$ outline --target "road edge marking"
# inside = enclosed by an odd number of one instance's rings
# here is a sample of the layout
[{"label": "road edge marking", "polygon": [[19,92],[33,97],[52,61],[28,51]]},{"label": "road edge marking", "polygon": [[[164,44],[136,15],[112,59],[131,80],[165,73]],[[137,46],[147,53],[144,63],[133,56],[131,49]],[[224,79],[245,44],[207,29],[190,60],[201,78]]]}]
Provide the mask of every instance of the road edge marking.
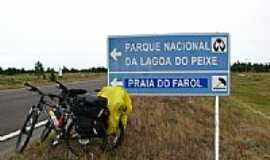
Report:
[{"label": "road edge marking", "polygon": [[[15,131],[5,135],[1,136],[0,137],[0,142],[4,142],[15,137],[19,135],[20,131],[20,129],[19,129]],[[36,124],[35,127],[36,128],[38,128],[44,125],[49,121],[47,120],[43,120],[45,121],[42,121]]]}]

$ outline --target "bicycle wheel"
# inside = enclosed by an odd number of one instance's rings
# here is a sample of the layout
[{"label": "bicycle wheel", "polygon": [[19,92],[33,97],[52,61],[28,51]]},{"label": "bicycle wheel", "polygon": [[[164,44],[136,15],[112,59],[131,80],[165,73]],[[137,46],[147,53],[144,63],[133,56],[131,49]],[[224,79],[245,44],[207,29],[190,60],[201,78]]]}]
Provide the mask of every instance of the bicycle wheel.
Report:
[{"label": "bicycle wheel", "polygon": [[45,126],[43,130],[42,131],[41,135],[40,136],[40,141],[41,143],[45,141],[47,139],[53,128],[53,123],[52,125],[51,121],[48,121]]},{"label": "bicycle wheel", "polygon": [[79,135],[75,128],[76,127],[73,121],[69,126],[68,126],[66,138],[66,143],[68,148],[74,155],[79,157],[83,156],[87,156],[88,153],[90,157],[93,152],[98,152],[99,148],[96,146],[99,146],[103,148],[107,141],[107,138],[105,126],[101,121],[97,121],[97,123],[100,127],[98,131],[101,134],[97,137],[93,137],[89,136],[90,137],[83,138]]},{"label": "bicycle wheel", "polygon": [[111,151],[115,149],[122,144],[122,143],[124,139],[124,127],[121,121],[119,123],[119,127],[115,135],[110,135],[107,137],[107,141],[104,149],[106,151]]},{"label": "bicycle wheel", "polygon": [[23,152],[29,141],[32,135],[33,131],[33,130],[38,119],[38,113],[35,111],[31,111],[28,115],[25,122],[24,122],[23,126],[20,131],[20,133],[17,139],[16,146],[16,152],[20,153]]}]

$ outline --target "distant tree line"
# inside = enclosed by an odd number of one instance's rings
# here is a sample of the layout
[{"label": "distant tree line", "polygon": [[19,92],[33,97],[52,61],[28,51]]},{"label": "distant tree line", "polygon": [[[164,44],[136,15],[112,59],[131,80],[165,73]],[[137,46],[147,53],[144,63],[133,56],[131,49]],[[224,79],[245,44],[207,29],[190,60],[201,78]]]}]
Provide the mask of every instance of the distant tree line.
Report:
[{"label": "distant tree line", "polygon": [[[2,69],[4,68],[0,67],[0,74],[5,75],[12,75],[28,73],[31,74],[35,74],[38,76],[44,76],[46,72],[47,73],[56,73],[55,69],[53,68],[47,67],[49,68],[45,69],[44,68],[43,64],[39,61],[35,63],[34,69],[30,69],[26,70],[27,69],[21,68],[19,69],[14,67],[10,67],[6,69]],[[103,67],[93,67],[86,69],[78,69],[74,68],[68,69],[68,68],[64,66],[62,69],[62,72],[65,73],[80,73],[78,72],[85,73],[105,73],[107,72],[107,68]]]},{"label": "distant tree line", "polygon": [[[28,73],[31,74],[36,74],[37,76],[45,78],[45,73],[48,73],[53,74],[57,72],[52,68],[48,67],[47,69],[44,69],[43,64],[39,61],[35,63],[35,65],[34,69],[29,69],[27,70],[23,68],[19,69],[14,67],[10,67],[6,69],[2,69],[4,68],[0,67],[0,74],[5,75],[11,75]],[[238,61],[231,65],[231,71],[234,72],[270,72],[270,62],[268,63],[250,63],[252,62],[245,63]],[[93,67],[86,69],[80,69],[72,68],[68,69],[67,67],[63,66],[62,71],[64,73],[105,73],[107,72],[107,68],[103,67]]]},{"label": "distant tree line", "polygon": [[94,67],[86,69],[77,69],[73,68],[69,69],[64,66],[62,70],[63,73],[80,73],[78,72],[85,73],[90,73],[88,72],[95,73],[105,73],[107,72],[107,68],[103,67]]},{"label": "distant tree line", "polygon": [[270,62],[268,63],[250,63],[252,62],[245,63],[237,61],[238,62],[233,63],[233,65],[231,67],[231,71],[234,72],[270,72]]}]

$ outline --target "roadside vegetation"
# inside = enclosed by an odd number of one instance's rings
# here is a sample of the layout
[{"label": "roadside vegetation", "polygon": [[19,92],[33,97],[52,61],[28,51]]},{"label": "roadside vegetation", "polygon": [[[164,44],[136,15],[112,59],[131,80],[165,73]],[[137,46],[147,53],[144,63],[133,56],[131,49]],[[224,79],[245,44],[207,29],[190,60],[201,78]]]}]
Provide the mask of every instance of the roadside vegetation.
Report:
[{"label": "roadside vegetation", "polygon": [[234,155],[238,155],[235,159],[261,160],[270,159],[270,90],[270,73],[236,73],[232,75],[232,93],[230,97],[226,98],[222,98],[221,105],[221,147],[222,154],[221,156],[225,159],[233,159]]},{"label": "roadside vegetation", "polygon": [[[165,160],[169,159],[176,160],[207,160],[213,159],[214,143],[213,139],[214,135],[213,103],[214,97],[140,97],[132,96],[134,110],[131,116],[126,132],[124,144],[113,153],[95,153],[93,158],[103,160],[110,159],[114,160],[123,159],[136,159],[140,160],[145,159],[155,159]],[[232,73],[232,88],[231,97],[221,97],[220,116],[221,133],[220,140],[221,143],[220,154],[220,160],[265,160],[270,159],[270,87],[270,73]],[[46,160],[50,159],[61,160],[74,159],[64,145],[54,148],[50,147],[48,140],[44,145],[37,142],[33,144],[21,155],[13,155],[10,160],[21,160],[25,159],[32,160]],[[81,157],[81,159],[92,159],[89,157]]]},{"label": "roadside vegetation", "polygon": [[12,89],[21,88],[25,87],[22,85],[26,82],[29,82],[35,85],[45,85],[49,84],[58,79],[66,82],[79,81],[93,79],[103,79],[105,78],[105,74],[107,71],[107,69],[103,67],[96,67],[98,68],[93,67],[88,69],[77,69],[73,68],[69,69],[64,66],[61,70],[62,71],[62,75],[59,75],[58,71],[57,73],[54,68],[50,68],[44,69],[43,64],[39,61],[35,63],[34,68],[33,70],[25,70],[24,68],[20,69],[12,68],[2,69],[0,66],[0,90],[7,89]]},{"label": "roadside vegetation", "polygon": [[[12,89],[23,88],[25,82],[28,82],[34,85],[38,85],[39,86],[41,85],[56,84],[51,81],[52,80],[45,78],[47,79],[40,78],[38,77],[34,74],[24,73],[26,74],[10,75],[0,75],[0,90],[8,89]],[[65,73],[64,72],[63,77],[57,77],[57,75],[54,76],[56,76],[55,80],[57,79],[66,82],[79,81],[95,79],[105,79],[106,77],[105,73],[83,73],[77,72],[79,73]],[[50,75],[46,73],[45,76],[47,77],[51,76]]]}]

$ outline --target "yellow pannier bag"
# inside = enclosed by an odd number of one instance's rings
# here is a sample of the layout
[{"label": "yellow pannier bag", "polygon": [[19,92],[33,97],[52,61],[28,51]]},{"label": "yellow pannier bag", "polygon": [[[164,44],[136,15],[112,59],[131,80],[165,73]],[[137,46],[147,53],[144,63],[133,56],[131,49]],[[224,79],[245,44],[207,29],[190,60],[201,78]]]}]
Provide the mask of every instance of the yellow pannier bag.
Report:
[{"label": "yellow pannier bag", "polygon": [[109,120],[108,125],[107,134],[112,134],[116,133],[119,125],[120,120],[121,121],[124,127],[125,128],[126,128],[128,119],[128,117],[132,111],[132,103],[127,91],[122,87],[118,86],[105,86],[107,87],[103,87],[102,90],[96,95],[102,97],[107,98],[108,102],[108,104],[107,106],[110,112]]}]

